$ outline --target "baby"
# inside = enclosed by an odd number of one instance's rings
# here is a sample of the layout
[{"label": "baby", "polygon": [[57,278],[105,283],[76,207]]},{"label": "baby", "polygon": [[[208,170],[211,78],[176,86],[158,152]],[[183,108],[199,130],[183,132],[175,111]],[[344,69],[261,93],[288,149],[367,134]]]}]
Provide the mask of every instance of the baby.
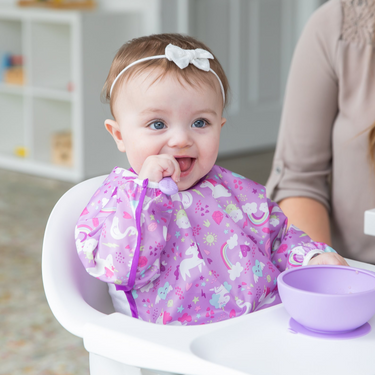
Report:
[{"label": "baby", "polygon": [[[218,153],[221,130],[227,120],[221,116],[227,101],[228,81],[219,62],[204,44],[190,37],[174,34],[162,34],[135,39],[125,44],[115,56],[104,89],[115,120],[105,120],[105,126],[114,139],[119,150],[126,153],[131,166],[130,170],[116,167],[91,199],[79,218],[76,228],[76,243],[79,256],[88,273],[109,284],[110,293],[116,310],[148,322],[167,324],[204,324],[236,317],[280,302],[277,291],[276,277],[285,269],[310,264],[347,264],[328,245],[314,242],[304,233],[292,226],[288,230],[287,219],[276,203],[267,199],[264,187],[235,173],[215,165]],[[159,189],[159,181],[170,176],[177,184],[178,192],[169,196]]]}]

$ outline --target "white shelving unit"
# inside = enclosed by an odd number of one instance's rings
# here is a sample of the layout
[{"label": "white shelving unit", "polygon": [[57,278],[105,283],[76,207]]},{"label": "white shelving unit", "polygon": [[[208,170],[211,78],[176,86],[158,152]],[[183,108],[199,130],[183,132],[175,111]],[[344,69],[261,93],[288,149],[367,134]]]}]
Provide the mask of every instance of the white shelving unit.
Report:
[{"label": "white shelving unit", "polygon": [[[65,180],[76,182],[92,176],[107,173],[116,165],[128,166],[125,156],[118,152],[113,141],[104,129],[103,122],[110,115],[108,105],[100,103],[100,92],[108,73],[111,62],[118,48],[128,40],[142,34],[142,11],[135,9],[115,13],[106,11],[60,11],[48,9],[28,9],[11,6],[0,6],[0,54],[23,55],[25,81],[24,85],[12,85],[0,80],[0,167]],[[73,163],[70,167],[52,163],[52,136],[59,132],[70,132],[72,136]],[[15,150],[20,147],[28,151],[24,158],[17,156]]]}]

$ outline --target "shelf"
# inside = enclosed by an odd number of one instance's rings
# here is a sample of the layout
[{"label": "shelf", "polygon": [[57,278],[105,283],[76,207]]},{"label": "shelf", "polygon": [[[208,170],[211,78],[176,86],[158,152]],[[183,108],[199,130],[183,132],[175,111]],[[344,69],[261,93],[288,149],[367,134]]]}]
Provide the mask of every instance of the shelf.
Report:
[{"label": "shelf", "polygon": [[10,20],[2,18],[0,13],[0,50],[1,54],[5,53],[9,53],[18,55],[22,53],[22,22],[19,20]]},{"label": "shelf", "polygon": [[73,101],[74,97],[74,93],[64,90],[53,89],[39,88],[32,88],[27,90],[30,96],[33,96],[37,98],[52,99],[61,101],[65,101],[69,102]]},{"label": "shelf", "polygon": [[26,95],[32,97],[51,99],[70,102],[74,100],[74,92],[70,92],[66,90],[62,90],[45,88],[33,88],[28,86],[7,84],[0,82],[0,93],[8,94],[21,95]]},{"label": "shelf", "polygon": [[34,147],[33,156],[36,161],[48,163],[52,163],[52,138],[55,134],[63,132],[72,132],[72,109],[70,103],[58,100],[41,98],[33,98],[33,121],[34,127],[33,131],[34,137],[33,141]]},{"label": "shelf", "polygon": [[71,28],[69,24],[59,24],[43,22],[32,22],[30,29],[31,56],[30,71],[30,82],[33,87],[52,89],[59,89],[68,91],[68,87],[72,85],[72,71],[71,66],[72,62],[71,43]]},{"label": "shelf", "polygon": [[26,86],[20,85],[5,84],[0,82],[0,93],[8,94],[21,95],[25,95],[33,97],[58,100],[70,102],[74,100],[75,93],[64,90],[53,89],[39,88],[34,88]]},{"label": "shelf", "polygon": [[25,86],[21,85],[18,85],[6,84],[2,82],[0,82],[0,93],[9,94],[25,95]]},{"label": "shelf", "polygon": [[[0,55],[21,55],[24,78],[23,85],[5,83],[0,70],[0,167],[65,180],[77,182],[89,177],[106,173],[123,160],[123,155],[117,151],[112,139],[106,133],[103,126],[103,120],[111,116],[109,108],[100,104],[100,92],[105,80],[114,55],[120,46],[127,40],[142,35],[140,17],[133,11],[126,14],[99,11],[58,11],[47,9],[27,9],[14,6],[0,5]],[[7,74],[8,83],[13,78]]]},{"label": "shelf", "polygon": [[35,161],[27,158],[23,159],[15,156],[9,155],[2,155],[0,159],[0,168],[4,168],[14,170],[20,172],[37,174],[43,176],[48,176],[49,178],[53,178],[61,180],[78,182],[82,179],[80,175],[77,170],[72,168],[46,163]]},{"label": "shelf", "polygon": [[13,155],[15,151],[16,147],[25,147],[25,129],[23,125],[24,120],[23,116],[24,110],[24,97],[17,94],[9,93],[0,93],[0,134],[2,135],[0,138],[0,154]]}]

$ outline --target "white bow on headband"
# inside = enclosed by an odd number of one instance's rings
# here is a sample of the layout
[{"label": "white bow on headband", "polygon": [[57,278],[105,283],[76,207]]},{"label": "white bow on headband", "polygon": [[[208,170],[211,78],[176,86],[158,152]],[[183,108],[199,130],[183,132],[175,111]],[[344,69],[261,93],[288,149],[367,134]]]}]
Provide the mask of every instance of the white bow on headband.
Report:
[{"label": "white bow on headband", "polygon": [[223,99],[224,104],[225,102],[225,94],[223,86],[221,81],[217,73],[210,68],[210,64],[208,59],[214,59],[213,55],[209,52],[205,50],[200,48],[193,50],[186,50],[174,45],[170,44],[165,48],[165,55],[159,55],[146,57],[135,61],[123,69],[117,76],[113,82],[110,89],[110,97],[112,94],[113,88],[115,84],[121,75],[127,70],[131,67],[141,62],[150,60],[154,59],[165,58],[169,60],[174,62],[180,69],[186,68],[189,64],[193,64],[195,66],[199,69],[205,71],[210,71],[215,75],[219,82],[222,93]]},{"label": "white bow on headband", "polygon": [[198,68],[205,71],[210,71],[210,64],[208,59],[214,59],[213,55],[209,52],[205,50],[200,48],[193,50],[185,50],[175,45],[169,44],[165,50],[165,56],[169,61],[173,61],[180,69],[186,68],[190,63],[194,65]]}]

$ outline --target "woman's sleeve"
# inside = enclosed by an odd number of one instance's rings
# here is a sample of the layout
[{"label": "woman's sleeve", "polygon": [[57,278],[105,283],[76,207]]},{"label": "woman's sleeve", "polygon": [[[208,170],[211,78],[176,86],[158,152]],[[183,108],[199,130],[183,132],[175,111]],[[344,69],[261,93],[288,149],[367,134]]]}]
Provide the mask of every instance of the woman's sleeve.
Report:
[{"label": "woman's sleeve", "polygon": [[288,228],[288,220],[278,205],[274,202],[268,200],[269,211],[270,213],[269,226],[271,249],[271,259],[274,265],[281,271],[291,268],[306,265],[313,255],[328,252],[335,252],[331,247],[323,243],[315,242],[305,233],[292,225]]},{"label": "woman's sleeve", "polygon": [[340,36],[342,15],[339,1],[330,1],[317,10],[309,20],[296,47],[291,66],[286,89],[282,118],[272,170],[266,186],[267,196],[278,202],[285,198],[297,196],[310,197],[322,203],[329,209],[329,185],[328,180],[331,170],[331,160],[332,156],[331,143],[332,128],[338,111],[338,85],[336,59],[337,46]]},{"label": "woman's sleeve", "polygon": [[94,195],[82,213],[76,226],[76,247],[80,259],[89,274],[103,281],[121,286],[125,291],[133,288],[137,289],[143,286],[160,275],[160,254],[166,244],[167,229],[171,216],[172,209],[170,199],[157,188],[158,184],[127,177],[122,174],[124,169],[116,168]]}]

